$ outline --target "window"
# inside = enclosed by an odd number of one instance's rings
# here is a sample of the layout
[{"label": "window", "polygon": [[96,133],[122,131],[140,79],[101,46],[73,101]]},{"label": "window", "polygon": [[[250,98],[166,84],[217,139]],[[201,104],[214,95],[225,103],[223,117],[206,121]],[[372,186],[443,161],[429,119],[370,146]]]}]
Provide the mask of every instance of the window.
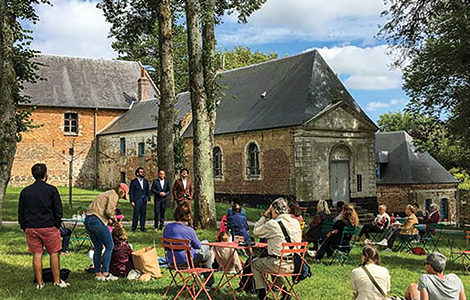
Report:
[{"label": "window", "polygon": [[431,199],[425,199],[424,204],[425,205],[425,209],[426,211],[430,211],[431,201]]},{"label": "window", "polygon": [[77,134],[78,132],[78,114],[76,113],[65,113],[64,116],[64,132],[67,133],[73,133]]},{"label": "window", "polygon": [[247,160],[247,164],[248,176],[249,177],[255,178],[260,177],[260,173],[259,154],[259,149],[256,143],[250,143],[248,146]]},{"label": "window", "polygon": [[357,190],[358,192],[362,191],[362,176],[361,174],[357,174]]},{"label": "window", "polygon": [[126,173],[124,172],[120,172],[121,178],[121,183],[126,183]]},{"label": "window", "polygon": [[441,219],[446,220],[448,219],[448,200],[445,198],[444,198],[440,200],[440,213]]},{"label": "window", "polygon": [[120,141],[120,145],[121,155],[124,156],[126,155],[126,140],[125,138],[121,138]]},{"label": "window", "polygon": [[144,157],[145,155],[145,143],[143,142],[139,143],[138,144],[138,156],[140,157]]},{"label": "window", "polygon": [[215,147],[213,150],[213,169],[214,177],[219,178],[220,178],[223,176],[222,169],[222,152],[220,147]]}]

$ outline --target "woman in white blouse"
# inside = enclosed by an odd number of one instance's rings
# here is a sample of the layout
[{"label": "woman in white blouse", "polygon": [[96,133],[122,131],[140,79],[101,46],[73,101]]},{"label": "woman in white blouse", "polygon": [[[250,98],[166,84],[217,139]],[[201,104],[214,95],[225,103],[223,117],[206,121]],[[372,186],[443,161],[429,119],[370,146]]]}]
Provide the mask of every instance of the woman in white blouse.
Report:
[{"label": "woman in white blouse", "polygon": [[[361,258],[362,260],[362,266],[353,270],[351,274],[351,287],[355,300],[383,300],[387,299],[385,295],[390,291],[390,276],[387,268],[380,266],[380,258],[377,249],[371,245],[366,245],[363,249]],[[370,277],[372,277],[380,288],[381,290],[375,285]],[[369,272],[370,276],[366,273]]]}]

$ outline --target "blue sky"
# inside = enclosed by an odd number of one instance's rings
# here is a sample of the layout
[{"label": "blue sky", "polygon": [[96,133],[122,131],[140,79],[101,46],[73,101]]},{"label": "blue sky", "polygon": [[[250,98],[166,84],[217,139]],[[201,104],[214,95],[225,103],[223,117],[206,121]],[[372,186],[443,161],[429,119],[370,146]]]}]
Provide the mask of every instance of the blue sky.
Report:
[{"label": "blue sky", "polygon": [[[266,4],[250,18],[248,24],[238,24],[234,15],[224,17],[224,23],[216,28],[216,33],[219,49],[231,49],[236,45],[248,46],[253,50],[278,53],[280,56],[297,54],[312,49],[317,49],[342,81],[359,104],[375,122],[382,113],[403,109],[408,100],[401,88],[402,82],[401,71],[388,68],[393,58],[387,55],[388,49],[384,42],[374,38],[380,25],[386,21],[380,17],[380,12],[386,8],[382,0],[362,0],[358,1],[344,0],[267,0]],[[33,47],[47,54],[111,59],[117,56],[110,47],[111,41],[108,37],[110,25],[106,23],[101,11],[96,6],[97,0],[52,0],[53,6],[37,6],[40,21],[32,27],[34,38]]]}]

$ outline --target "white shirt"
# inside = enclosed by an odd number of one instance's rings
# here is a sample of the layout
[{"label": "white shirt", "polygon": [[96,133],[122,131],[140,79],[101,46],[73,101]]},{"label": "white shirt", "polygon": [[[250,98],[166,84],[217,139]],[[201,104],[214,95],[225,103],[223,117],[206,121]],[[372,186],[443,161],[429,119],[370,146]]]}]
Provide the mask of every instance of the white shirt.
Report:
[{"label": "white shirt", "polygon": [[138,178],[138,180],[141,186],[142,190],[144,189],[143,184],[143,178]]},{"label": "white shirt", "polygon": [[186,179],[182,179],[182,183],[183,183],[184,190],[186,190],[187,184],[187,180]]},{"label": "white shirt", "polygon": [[[356,300],[385,300],[386,298],[382,296],[380,292],[372,282],[364,270],[360,267],[352,270],[351,277],[351,281],[350,285],[353,292],[358,294]],[[382,288],[383,292],[388,294],[390,290],[390,278],[389,271],[384,267],[373,264],[367,264],[366,267],[381,288]]]},{"label": "white shirt", "polygon": [[165,180],[163,179],[164,180],[161,179],[159,180],[161,187],[162,190],[164,188],[164,184]]}]

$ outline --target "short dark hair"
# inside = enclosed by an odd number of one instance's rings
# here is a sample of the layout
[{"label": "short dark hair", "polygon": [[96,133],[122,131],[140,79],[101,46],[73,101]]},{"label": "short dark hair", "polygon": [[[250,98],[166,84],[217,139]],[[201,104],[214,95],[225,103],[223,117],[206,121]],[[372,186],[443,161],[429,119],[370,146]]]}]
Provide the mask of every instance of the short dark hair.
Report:
[{"label": "short dark hair", "polygon": [[164,171],[165,173],[165,170],[161,168],[157,170],[159,171],[157,172]]},{"label": "short dark hair", "polygon": [[301,214],[301,209],[299,204],[294,200],[289,200],[288,204],[290,213],[297,217],[299,217]]},{"label": "short dark hair", "polygon": [[179,205],[178,205],[175,210],[174,213],[174,217],[175,221],[181,221],[190,222],[192,221],[191,210],[190,206],[188,204],[184,203],[183,203]]},{"label": "short dark hair", "polygon": [[415,203],[412,205],[419,209],[419,204],[417,203]]},{"label": "short dark hair", "polygon": [[343,207],[345,203],[342,201],[338,201],[336,204],[337,211],[338,210],[343,208],[341,207]]},{"label": "short dark hair", "polygon": [[234,213],[241,213],[242,209],[241,205],[237,203],[236,204],[232,206],[232,209]]},{"label": "short dark hair", "polygon": [[32,175],[36,180],[40,180],[45,179],[45,178],[47,172],[47,168],[46,164],[42,163],[38,163],[34,165],[33,165],[31,169]]},{"label": "short dark hair", "polygon": [[180,170],[180,174],[184,171],[185,171],[189,174],[190,173],[188,169],[187,168],[183,168]]},{"label": "short dark hair", "polygon": [[140,170],[145,170],[141,167],[139,167],[135,170],[135,174],[137,177],[137,175]]}]

